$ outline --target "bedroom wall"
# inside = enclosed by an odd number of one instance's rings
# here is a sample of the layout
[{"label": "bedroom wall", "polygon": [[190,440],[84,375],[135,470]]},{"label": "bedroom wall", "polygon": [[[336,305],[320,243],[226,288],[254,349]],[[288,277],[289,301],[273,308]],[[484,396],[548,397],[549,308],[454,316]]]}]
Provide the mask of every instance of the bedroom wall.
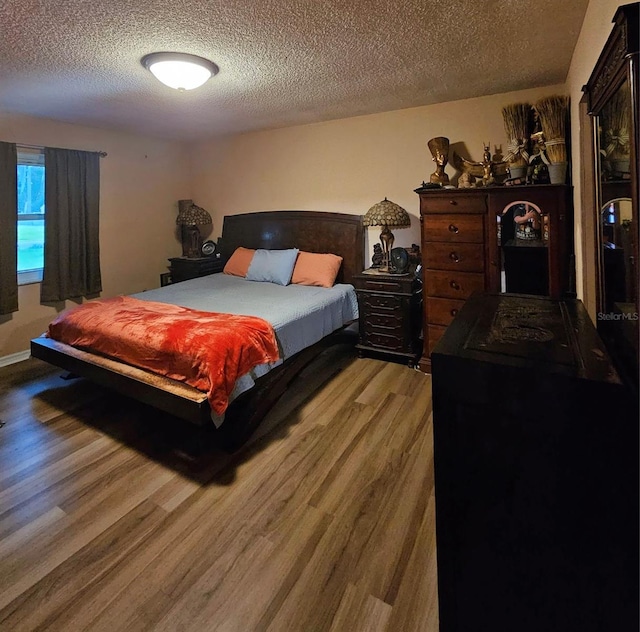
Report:
[{"label": "bedroom wall", "polygon": [[[301,126],[245,134],[203,143],[194,147],[190,154],[193,177],[193,199],[214,216],[214,235],[220,235],[223,215],[277,209],[317,210],[363,214],[375,203],[386,197],[404,207],[412,218],[411,228],[394,230],[397,246],[406,246],[420,241],[418,196],[412,191],[435,170],[426,142],[434,136],[447,136],[452,144],[464,143],[471,160],[482,160],[483,142],[490,142],[493,152],[498,145],[506,153],[506,142],[501,109],[506,104],[524,101],[533,102],[542,96],[567,93],[563,85],[547,87]],[[368,229],[370,252],[381,230]],[[448,165],[447,172],[452,176],[455,170]]]},{"label": "bedroom wall", "polygon": [[[167,257],[181,255],[181,246],[175,235],[175,218],[177,214],[177,200],[191,197],[186,147],[177,143],[35,118],[0,113],[0,139],[4,141],[108,152],[108,156],[101,159],[101,214],[100,237],[103,298],[159,287],[159,274],[167,269]],[[31,338],[41,334],[57,312],[53,307],[43,306],[39,303],[39,283],[19,287],[19,311],[9,316],[0,316],[0,358],[27,350]]]}]

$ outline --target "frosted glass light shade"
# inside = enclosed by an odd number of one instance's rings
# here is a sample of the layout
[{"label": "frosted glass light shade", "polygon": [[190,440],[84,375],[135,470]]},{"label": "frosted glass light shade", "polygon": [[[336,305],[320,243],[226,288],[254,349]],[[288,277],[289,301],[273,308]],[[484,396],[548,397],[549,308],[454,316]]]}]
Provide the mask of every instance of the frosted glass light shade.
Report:
[{"label": "frosted glass light shade", "polygon": [[175,53],[164,52],[149,54],[142,58],[141,63],[146,68],[160,81],[169,87],[179,90],[190,90],[200,87],[213,75],[217,73],[219,69],[213,62],[197,56],[183,53]]}]

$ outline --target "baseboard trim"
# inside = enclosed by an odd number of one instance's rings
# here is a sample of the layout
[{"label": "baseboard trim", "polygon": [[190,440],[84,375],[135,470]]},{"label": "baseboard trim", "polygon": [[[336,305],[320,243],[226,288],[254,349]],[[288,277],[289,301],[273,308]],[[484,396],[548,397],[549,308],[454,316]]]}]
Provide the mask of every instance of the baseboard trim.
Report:
[{"label": "baseboard trim", "polygon": [[27,350],[0,357],[0,367],[3,367],[19,362],[29,359],[30,355],[30,350]]}]

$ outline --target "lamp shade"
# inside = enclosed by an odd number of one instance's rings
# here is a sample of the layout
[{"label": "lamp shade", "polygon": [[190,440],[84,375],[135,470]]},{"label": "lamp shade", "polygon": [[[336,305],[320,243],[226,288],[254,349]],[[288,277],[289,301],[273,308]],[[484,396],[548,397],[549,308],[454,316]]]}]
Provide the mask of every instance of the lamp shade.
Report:
[{"label": "lamp shade", "polygon": [[183,53],[159,52],[148,54],[142,58],[141,63],[146,68],[160,81],[169,87],[179,90],[191,90],[201,86],[213,75],[220,69],[212,62],[199,56]]},{"label": "lamp shade", "polygon": [[410,218],[406,210],[386,198],[374,205],[368,210],[363,219],[363,226],[367,226],[410,227]]},{"label": "lamp shade", "polygon": [[176,219],[176,224],[181,225],[193,226],[211,224],[212,222],[212,218],[208,212],[202,208],[194,204],[192,200],[179,200],[179,213]]}]

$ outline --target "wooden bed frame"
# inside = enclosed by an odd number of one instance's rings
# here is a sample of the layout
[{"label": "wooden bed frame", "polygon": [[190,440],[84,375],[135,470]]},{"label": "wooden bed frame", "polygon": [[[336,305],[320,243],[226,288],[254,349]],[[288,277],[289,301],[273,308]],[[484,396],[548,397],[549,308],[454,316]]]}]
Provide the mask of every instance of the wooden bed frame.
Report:
[{"label": "wooden bed frame", "polygon": [[[354,274],[362,271],[364,260],[364,235],[361,216],[337,213],[304,211],[267,211],[224,217],[221,257],[226,261],[237,247],[278,249],[297,248],[304,251],[322,253],[330,252],[343,257],[343,263],[336,282],[350,283]],[[47,338],[41,337],[31,341],[31,355],[66,370],[202,427],[214,427],[206,394],[180,382],[95,354]],[[322,351],[333,344],[356,341],[346,328],[334,333],[314,345],[303,350],[256,381],[256,385],[233,401],[225,413],[225,421],[216,433],[227,448],[232,450],[242,445],[285,391],[296,375]]]}]

